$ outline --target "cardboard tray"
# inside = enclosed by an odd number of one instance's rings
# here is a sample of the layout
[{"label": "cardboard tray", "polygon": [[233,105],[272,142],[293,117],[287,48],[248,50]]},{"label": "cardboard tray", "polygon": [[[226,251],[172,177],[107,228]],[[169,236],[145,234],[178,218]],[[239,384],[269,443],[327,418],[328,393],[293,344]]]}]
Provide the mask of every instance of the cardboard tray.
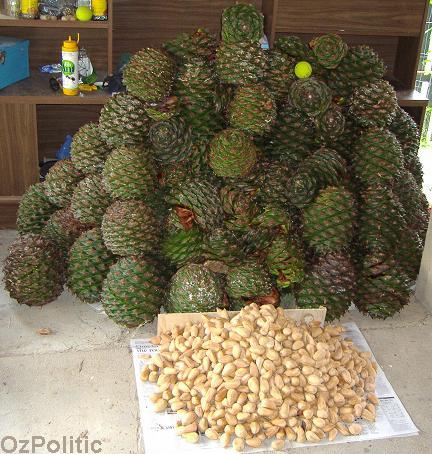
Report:
[{"label": "cardboard tray", "polygon": [[[184,326],[187,322],[196,323],[201,321],[202,313],[167,313],[158,315],[157,332],[158,335],[167,330],[171,330],[174,326]],[[326,316],[326,307],[321,307],[317,309],[285,309],[284,311],[287,317],[289,317],[299,322],[309,322],[315,320],[323,324]],[[209,312],[204,314],[209,317],[213,317],[217,315],[217,312]],[[239,313],[239,311],[228,311],[229,316],[232,317]]]}]

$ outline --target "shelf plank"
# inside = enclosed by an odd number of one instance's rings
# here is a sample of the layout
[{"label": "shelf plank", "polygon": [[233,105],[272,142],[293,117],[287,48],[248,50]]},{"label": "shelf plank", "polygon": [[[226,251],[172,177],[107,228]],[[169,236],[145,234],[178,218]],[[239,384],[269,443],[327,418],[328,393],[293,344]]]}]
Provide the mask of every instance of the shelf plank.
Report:
[{"label": "shelf plank", "polygon": [[30,77],[5,88],[0,91],[0,104],[61,104],[75,104],[103,105],[108,100],[110,96],[108,92],[100,90],[93,92],[89,92],[83,93],[77,96],[65,96],[61,91],[55,92],[50,88],[49,83],[50,75],[37,72],[32,72]]},{"label": "shelf plank", "polygon": [[397,96],[398,102],[401,107],[411,107],[409,106],[416,107],[414,106],[420,107],[424,107],[428,105],[428,99],[419,92],[415,90],[397,90]]},{"label": "shelf plank", "polygon": [[49,20],[43,20],[37,19],[33,20],[29,19],[8,19],[0,18],[0,27],[18,27],[41,28],[69,28],[76,29],[74,28],[97,29],[108,29],[110,25],[109,21],[94,21],[82,22],[77,20],[75,21]]}]

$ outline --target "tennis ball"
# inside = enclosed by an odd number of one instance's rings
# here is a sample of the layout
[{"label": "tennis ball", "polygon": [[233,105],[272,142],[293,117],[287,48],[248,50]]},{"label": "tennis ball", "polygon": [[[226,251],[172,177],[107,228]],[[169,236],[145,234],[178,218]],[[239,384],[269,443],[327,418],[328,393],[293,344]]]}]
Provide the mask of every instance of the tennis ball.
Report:
[{"label": "tennis ball", "polygon": [[76,18],[80,21],[87,22],[85,21],[90,21],[92,18],[92,12],[90,8],[86,6],[81,6],[76,9]]},{"label": "tennis ball", "polygon": [[312,74],[312,67],[308,62],[304,61],[301,61],[296,64],[294,71],[296,76],[301,79],[310,77]]}]

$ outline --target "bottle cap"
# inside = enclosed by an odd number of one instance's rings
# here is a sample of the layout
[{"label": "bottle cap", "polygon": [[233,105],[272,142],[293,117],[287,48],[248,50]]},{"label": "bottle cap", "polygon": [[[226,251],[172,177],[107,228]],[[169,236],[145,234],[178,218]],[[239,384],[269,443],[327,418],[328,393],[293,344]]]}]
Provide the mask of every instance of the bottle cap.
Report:
[{"label": "bottle cap", "polygon": [[79,35],[78,33],[77,41],[73,40],[72,40],[71,36],[69,36],[67,41],[66,39],[63,43],[63,48],[67,51],[72,51],[77,50],[79,41]]}]

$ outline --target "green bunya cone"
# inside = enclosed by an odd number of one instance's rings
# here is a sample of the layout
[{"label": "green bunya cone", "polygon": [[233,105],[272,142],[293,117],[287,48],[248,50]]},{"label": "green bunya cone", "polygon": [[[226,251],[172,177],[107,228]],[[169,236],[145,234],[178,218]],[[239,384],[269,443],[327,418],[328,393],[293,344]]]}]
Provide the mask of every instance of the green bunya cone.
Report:
[{"label": "green bunya cone", "polygon": [[271,204],[283,206],[287,201],[287,195],[288,183],[293,171],[286,163],[262,161],[257,164],[255,171],[250,176],[250,180],[260,189],[258,194],[261,202],[265,204]]},{"label": "green bunya cone", "polygon": [[293,107],[312,117],[320,115],[326,111],[330,105],[332,96],[331,95],[331,91],[325,83],[313,77],[309,77],[311,78],[299,79],[292,84],[290,88],[290,99]]},{"label": "green bunya cone", "polygon": [[399,107],[397,107],[395,117],[389,128],[396,136],[402,148],[405,166],[407,170],[411,172],[417,183],[421,188],[423,181],[423,170],[418,156],[418,152],[420,144],[420,135],[418,126],[410,115],[406,111]]},{"label": "green bunya cone", "polygon": [[269,130],[276,117],[276,108],[270,92],[264,85],[258,84],[252,85],[245,85],[238,88],[229,106],[228,116],[231,127],[242,130],[251,135],[260,135]]},{"label": "green bunya cone", "polygon": [[330,88],[334,93],[334,95],[344,98],[346,101],[352,94],[354,88],[366,85],[366,84],[377,81],[383,77],[386,69],[383,61],[375,51],[371,47],[363,45],[359,45],[350,48],[335,70],[328,71],[326,80]]},{"label": "green bunya cone", "polygon": [[65,207],[70,203],[74,189],[83,176],[80,171],[77,170],[70,159],[63,159],[54,164],[47,175],[44,184],[45,193],[51,203],[60,207]]},{"label": "green bunya cone", "polygon": [[79,182],[73,193],[71,204],[71,208],[74,216],[77,220],[85,224],[100,225],[104,214],[106,210],[111,203],[111,198],[105,188],[101,175],[95,175],[89,175]]},{"label": "green bunya cone", "polygon": [[301,308],[317,308],[321,306],[325,306],[327,310],[326,319],[328,321],[338,319],[346,313],[350,306],[355,294],[355,290],[356,276],[354,267],[349,257],[342,253],[328,253],[318,257],[312,265],[302,284],[297,296],[297,305]]},{"label": "green bunya cone", "polygon": [[244,132],[234,129],[228,129],[220,132],[214,137],[210,144],[209,164],[217,176],[230,177],[243,177],[249,173],[255,165],[259,151],[252,141]]},{"label": "green bunya cone", "polygon": [[[130,145],[140,145],[144,143],[149,130],[150,120],[145,110],[145,106],[142,101],[128,93],[118,93],[109,99],[104,106],[101,111],[99,122],[99,128],[101,133],[101,137],[107,142],[109,146],[115,148]],[[103,162],[101,162],[99,167],[103,167]]]},{"label": "green bunya cone", "polygon": [[5,287],[12,299],[13,298],[20,304],[24,304],[30,306],[41,306],[54,300],[63,292],[64,278],[64,263],[62,254],[53,242],[41,235],[37,234],[30,234],[19,237],[11,246],[7,257],[6,257],[3,270]]},{"label": "green bunya cone", "polygon": [[415,284],[421,263],[423,251],[423,244],[419,235],[411,230],[408,230],[404,232],[403,242],[399,242],[399,247],[394,252],[394,256],[398,264],[405,274],[410,280],[410,284],[415,286]]},{"label": "green bunya cone", "polygon": [[130,328],[143,325],[152,321],[159,312],[165,297],[165,282],[157,266],[153,260],[143,257],[132,256],[120,258],[115,264],[111,266],[103,285],[102,296],[102,304],[107,316],[120,325]]},{"label": "green bunya cone", "polygon": [[271,274],[276,276],[276,282],[279,289],[290,287],[302,281],[304,277],[305,260],[303,252],[299,244],[298,240],[286,235],[279,235],[274,240],[267,251],[266,263]]},{"label": "green bunya cone", "polygon": [[222,42],[216,52],[216,71],[222,83],[238,85],[243,84],[256,83],[264,78],[267,67],[267,55],[261,47],[259,43],[226,43]]},{"label": "green bunya cone", "polygon": [[177,271],[174,275],[171,280],[168,297],[168,312],[211,312],[219,308],[226,307],[224,290],[220,278],[213,272],[203,265],[197,264],[188,264]]},{"label": "green bunya cone", "polygon": [[267,298],[269,305],[272,301],[274,305],[278,305],[279,301],[277,292],[273,286],[272,280],[265,268],[258,264],[253,262],[244,262],[230,268],[226,277],[226,290],[230,298],[235,299],[240,299],[244,301],[255,302],[259,303]]},{"label": "green bunya cone", "polygon": [[254,5],[242,4],[236,4],[224,9],[222,15],[222,19],[221,36],[223,41],[227,43],[250,42],[252,43],[257,42],[262,38],[264,31],[264,16]]},{"label": "green bunya cone", "polygon": [[158,234],[159,229],[153,211],[143,201],[133,200],[127,201],[115,201],[107,210],[102,221],[102,231],[105,244],[114,254],[123,256],[136,255],[147,253],[153,253],[157,249],[159,241]]},{"label": "green bunya cone", "polygon": [[165,99],[169,94],[171,90],[175,73],[175,65],[172,59],[164,52],[153,48],[145,48],[135,54],[123,70],[123,80],[129,92],[133,95],[145,102],[159,102]]},{"label": "green bunya cone", "polygon": [[156,184],[156,172],[154,163],[151,155],[151,151],[141,148],[129,147],[121,147],[110,154],[105,164],[103,171],[103,179],[106,188],[113,198],[125,200],[130,199],[139,199],[146,200],[150,194],[154,192]]},{"label": "green bunya cone", "polygon": [[401,204],[396,200],[390,189],[382,185],[376,184],[364,189],[361,193],[361,202],[359,205],[359,221],[358,236],[364,250],[369,251],[379,250],[393,253],[396,246],[405,236],[406,224],[404,218],[404,211]]},{"label": "green bunya cone", "polygon": [[17,229],[20,234],[35,233],[40,233],[44,227],[49,218],[58,208],[50,202],[44,191],[44,185],[41,183],[36,183],[28,188],[23,196],[19,205],[17,216]]},{"label": "green bunya cone", "polygon": [[409,284],[409,280],[398,266],[396,262],[388,256],[382,253],[373,253],[365,257],[359,277],[355,303],[358,309],[362,312],[369,315],[373,318],[386,318],[394,315],[401,310],[404,305],[408,304],[410,296]]},{"label": "green bunya cone", "polygon": [[292,84],[296,79],[294,72],[295,62],[294,58],[291,57],[278,50],[273,49],[269,51],[268,57],[269,63],[264,82],[267,87],[276,101],[282,101],[286,99],[289,93],[290,88]]},{"label": "green bunya cone", "polygon": [[354,89],[350,102],[349,112],[356,122],[363,127],[373,126],[386,127],[390,124],[395,116],[398,105],[395,90],[386,80],[380,80]]},{"label": "green bunya cone", "polygon": [[255,185],[244,182],[235,182],[237,183],[228,184],[221,188],[220,193],[223,209],[228,215],[244,217],[252,217],[257,211],[257,205],[256,198],[258,189]]},{"label": "green bunya cone", "polygon": [[342,59],[348,53],[348,46],[341,37],[335,34],[329,34],[316,37],[310,41],[310,46],[319,64],[328,69],[333,69],[337,67]]},{"label": "green bunya cone", "polygon": [[213,184],[206,180],[194,179],[187,179],[178,184],[167,197],[167,202],[172,206],[176,207],[177,214],[183,223],[196,222],[202,230],[210,231],[222,224],[224,215],[218,190]]},{"label": "green bunya cone", "polygon": [[168,52],[177,60],[182,64],[184,64],[191,59],[198,58],[202,58],[209,61],[214,54],[217,46],[216,38],[205,29],[200,28],[191,34],[183,33],[178,35],[173,39],[164,43],[163,45],[164,49]]},{"label": "green bunya cone", "polygon": [[76,239],[85,231],[90,227],[78,220],[74,215],[72,209],[69,207],[57,211],[52,214],[42,232],[45,236],[55,243],[57,246],[63,253],[66,259],[70,248]]},{"label": "green bunya cone", "polygon": [[175,117],[168,120],[154,123],[150,129],[149,138],[154,149],[153,152],[155,159],[166,165],[166,164],[177,163],[183,160],[189,156],[191,152],[192,143],[191,130],[182,118]]},{"label": "green bunya cone", "polygon": [[356,175],[361,182],[365,184],[384,181],[392,181],[402,168],[403,160],[401,148],[394,134],[387,130],[374,127],[371,127],[363,131],[353,146],[354,161],[354,170]]},{"label": "green bunya cone", "polygon": [[321,190],[314,202],[304,210],[304,239],[317,251],[321,253],[341,250],[348,247],[352,238],[355,213],[353,196],[345,189],[341,187],[330,187]]},{"label": "green bunya cone", "polygon": [[72,246],[69,252],[67,285],[71,292],[75,295],[82,301],[88,303],[95,303],[101,301],[101,296],[102,286],[110,267],[116,260],[114,256],[105,246],[100,228],[95,228],[85,232],[78,237]]},{"label": "green bunya cone", "polygon": [[294,167],[298,166],[303,159],[307,156],[315,145],[314,137],[314,127],[312,121],[303,113],[293,108],[292,106],[286,105],[279,112],[276,120],[267,138],[265,149],[266,153],[272,158]]},{"label": "green bunya cone", "polygon": [[74,134],[71,146],[71,160],[75,167],[84,174],[91,174],[100,172],[102,169],[106,158],[110,151],[110,149],[106,142],[101,138],[101,129],[97,123],[88,123],[79,128],[79,130]]},{"label": "green bunya cone", "polygon": [[339,106],[335,104],[331,104],[329,108],[321,115],[315,118],[315,125],[318,142],[325,143],[332,143],[334,139],[340,136],[344,132],[345,124],[345,117],[342,110]]},{"label": "green bunya cone", "polygon": [[161,246],[162,252],[169,262],[177,267],[185,265],[187,263],[197,261],[202,256],[203,250],[203,240],[202,235],[199,230],[195,228],[192,228],[188,230],[178,230],[167,234],[163,240]]}]

